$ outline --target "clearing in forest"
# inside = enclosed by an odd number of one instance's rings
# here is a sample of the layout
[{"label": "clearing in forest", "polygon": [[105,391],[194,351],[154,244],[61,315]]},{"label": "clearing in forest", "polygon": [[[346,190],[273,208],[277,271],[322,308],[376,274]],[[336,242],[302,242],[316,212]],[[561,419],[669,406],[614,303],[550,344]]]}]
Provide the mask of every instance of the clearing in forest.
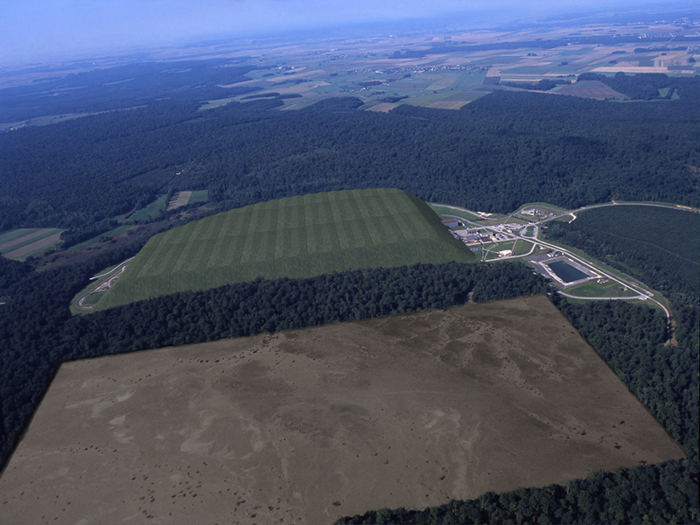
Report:
[{"label": "clearing in forest", "polygon": [[0,255],[6,258],[16,260],[25,260],[27,257],[40,255],[56,245],[60,241],[60,237],[63,230],[54,228],[26,228],[9,231],[0,235]]},{"label": "clearing in forest", "polygon": [[419,263],[474,262],[475,256],[462,243],[453,238],[438,216],[421,200],[403,191],[395,189],[369,189],[331,192],[286,198],[248,206],[196,221],[153,237],[130,264],[123,274],[96,306],[94,311],[177,292],[202,290],[259,278],[306,278],[336,271],[373,267],[394,267]]},{"label": "clearing in forest", "polygon": [[59,371],[0,480],[0,521],[11,523],[44,523],[46,516],[60,516],[61,523],[119,523],[135,516],[172,516],[167,523],[330,524],[339,518],[382,508],[420,509],[484,494],[566,482],[598,470],[609,470],[684,458],[684,451],[544,295],[317,327],[66,363]]},{"label": "clearing in forest", "polygon": [[590,98],[598,100],[612,99],[621,100],[628,98],[628,97],[614,90],[602,82],[598,81],[581,81],[561,86],[555,93],[562,95],[571,95],[586,98]]}]

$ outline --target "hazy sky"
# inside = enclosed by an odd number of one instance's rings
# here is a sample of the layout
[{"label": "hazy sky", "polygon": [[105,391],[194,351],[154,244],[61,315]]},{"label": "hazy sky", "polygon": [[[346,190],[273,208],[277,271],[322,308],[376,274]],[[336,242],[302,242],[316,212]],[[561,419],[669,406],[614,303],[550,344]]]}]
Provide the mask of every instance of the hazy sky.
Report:
[{"label": "hazy sky", "polygon": [[[450,12],[483,13],[487,7],[493,16],[532,15],[578,9],[606,9],[614,6],[639,5],[639,1],[630,4],[630,0],[360,0],[0,0],[0,64],[19,63],[59,56],[81,56],[135,46],[179,42],[207,36],[244,36],[256,32],[321,26],[338,23],[433,16]],[[654,4],[661,7],[665,0],[658,0]]]}]

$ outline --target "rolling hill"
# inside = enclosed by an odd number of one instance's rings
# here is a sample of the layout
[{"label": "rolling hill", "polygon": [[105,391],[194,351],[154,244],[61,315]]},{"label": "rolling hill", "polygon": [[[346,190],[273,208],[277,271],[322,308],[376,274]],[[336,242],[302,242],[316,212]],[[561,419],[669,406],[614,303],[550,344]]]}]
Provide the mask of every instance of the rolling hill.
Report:
[{"label": "rolling hill", "polygon": [[339,271],[369,267],[394,267],[418,263],[473,262],[475,258],[471,251],[451,236],[438,217],[423,201],[401,190],[393,189],[370,189],[320,193],[281,199],[248,206],[196,221],[155,236],[146,244],[115,284],[96,305],[95,311],[181,291],[197,291],[260,278],[304,278]]}]

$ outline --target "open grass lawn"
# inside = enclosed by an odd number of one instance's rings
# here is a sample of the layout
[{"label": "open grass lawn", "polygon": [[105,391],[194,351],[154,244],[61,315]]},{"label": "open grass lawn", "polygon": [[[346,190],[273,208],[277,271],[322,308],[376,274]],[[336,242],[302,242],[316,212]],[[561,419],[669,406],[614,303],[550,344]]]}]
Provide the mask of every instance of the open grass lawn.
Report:
[{"label": "open grass lawn", "polygon": [[621,285],[613,280],[603,284],[599,284],[595,281],[589,281],[589,282],[567,289],[566,293],[573,295],[584,297],[628,297],[636,294],[627,290],[623,291]]},{"label": "open grass lawn", "polygon": [[198,191],[192,191],[189,200],[187,204],[199,203],[203,203],[208,202],[208,190],[202,190]]},{"label": "open grass lawn", "polygon": [[400,190],[390,189],[374,189],[332,192],[293,197],[249,206],[202,219],[153,237],[142,250],[96,308],[102,309],[175,292],[203,290],[232,283],[250,281],[260,277],[271,279],[284,277],[297,278],[310,277],[336,271],[369,267],[394,267],[418,263],[471,262],[476,258],[469,249],[453,238],[438,216],[422,201]]},{"label": "open grass lawn", "polygon": [[147,206],[135,212],[125,220],[125,223],[131,223],[153,219],[159,216],[161,212],[165,209],[168,203],[166,201],[167,195],[163,195],[155,201]]},{"label": "open grass lawn", "polygon": [[88,240],[70,247],[67,251],[74,251],[82,249],[97,243],[103,237],[113,237],[123,232],[136,227],[131,224],[124,224],[113,229],[105,233],[99,235]]},{"label": "open grass lawn", "polygon": [[515,243],[513,248],[514,255],[522,255],[526,254],[530,252],[532,248],[532,243],[518,239]]}]

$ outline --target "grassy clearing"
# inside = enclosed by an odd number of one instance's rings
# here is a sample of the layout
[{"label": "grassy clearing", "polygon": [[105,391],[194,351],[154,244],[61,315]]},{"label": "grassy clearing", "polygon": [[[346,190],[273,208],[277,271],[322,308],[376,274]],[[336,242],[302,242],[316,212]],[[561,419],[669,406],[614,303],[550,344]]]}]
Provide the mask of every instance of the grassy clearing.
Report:
[{"label": "grassy clearing", "polygon": [[204,203],[208,202],[208,190],[202,190],[198,191],[192,191],[191,195],[187,204],[200,203]]},{"label": "grassy clearing", "polygon": [[434,204],[429,204],[430,208],[436,213],[440,215],[441,214],[456,216],[464,219],[470,221],[474,221],[481,220],[481,217],[475,214],[464,211],[457,210],[450,207],[446,205]]},{"label": "grassy clearing", "polygon": [[331,272],[368,267],[394,267],[418,263],[471,262],[475,260],[474,254],[460,242],[453,238],[438,216],[422,201],[400,190],[387,189],[330,192],[289,198],[252,205],[206,218],[155,236],[145,246],[97,306],[97,310],[176,292],[202,290],[232,283],[250,281],[260,277],[272,279],[281,277],[304,278]]},{"label": "grassy clearing", "polygon": [[158,217],[167,206],[169,202],[166,202],[167,195],[163,195],[155,201],[147,206],[135,212],[124,221],[126,223],[132,223],[154,219]]},{"label": "grassy clearing", "polygon": [[603,284],[599,284],[595,281],[589,281],[589,282],[567,289],[566,293],[583,297],[630,297],[638,294],[630,291],[629,289],[621,290],[621,285],[614,281],[609,281]]},{"label": "grassy clearing", "polygon": [[129,224],[125,224],[107,232],[88,240],[78,244],[71,246],[67,251],[73,251],[82,249],[90,246],[99,242],[102,237],[113,237],[136,226]]},{"label": "grassy clearing", "polygon": [[530,252],[532,248],[533,244],[529,242],[518,239],[515,243],[513,248],[514,255],[524,255]]}]

